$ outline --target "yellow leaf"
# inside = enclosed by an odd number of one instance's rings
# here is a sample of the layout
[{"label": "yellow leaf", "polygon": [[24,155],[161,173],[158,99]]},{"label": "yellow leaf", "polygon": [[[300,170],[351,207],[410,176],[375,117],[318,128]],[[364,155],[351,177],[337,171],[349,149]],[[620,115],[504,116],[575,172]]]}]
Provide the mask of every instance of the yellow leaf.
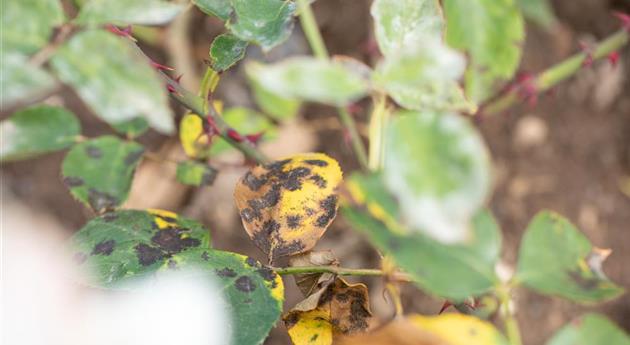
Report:
[{"label": "yellow leaf", "polygon": [[342,179],[342,173],[337,161],[322,153],[306,153],[253,168],[240,180],[235,189],[235,200],[247,233],[254,243],[272,259],[283,256],[298,254],[312,249],[336,216],[338,203],[337,188]]},{"label": "yellow leaf", "polygon": [[[208,158],[210,154],[210,149],[211,143],[208,137],[204,132],[204,121],[198,114],[187,113],[189,114],[184,115],[180,123],[179,134],[181,144],[187,156],[197,159]],[[214,101],[213,104],[218,113],[221,114],[223,109],[223,103],[220,101]]]},{"label": "yellow leaf", "polygon": [[326,318],[329,315],[327,311],[320,309],[316,309],[302,313],[292,326],[287,325],[289,335],[294,345],[328,345],[332,344],[332,339],[333,333],[332,326]]},{"label": "yellow leaf", "polygon": [[444,340],[450,345],[486,345],[505,344],[504,338],[491,323],[469,315],[452,313],[435,316],[424,316],[416,314],[408,316],[408,319],[416,326],[423,330],[433,334]]}]

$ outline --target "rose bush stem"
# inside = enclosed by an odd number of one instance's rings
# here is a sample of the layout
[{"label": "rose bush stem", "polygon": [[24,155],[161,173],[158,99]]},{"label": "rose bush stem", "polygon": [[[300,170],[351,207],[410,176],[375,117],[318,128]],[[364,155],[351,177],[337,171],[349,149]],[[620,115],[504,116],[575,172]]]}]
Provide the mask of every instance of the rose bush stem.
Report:
[{"label": "rose bush stem", "polygon": [[[547,91],[559,83],[571,77],[584,67],[584,62],[589,56],[594,61],[601,59],[618,50],[628,43],[629,39],[629,33],[626,29],[622,29],[594,46],[587,51],[578,53],[567,59],[551,67],[539,74],[529,82],[535,92],[539,94],[543,92]],[[516,102],[523,99],[521,92],[517,86],[503,95],[495,98],[490,102],[480,108],[477,115],[490,116],[499,114],[506,110]]]},{"label": "rose bush stem", "polygon": [[[308,0],[297,0],[298,6],[300,22],[303,30],[315,57],[324,60],[329,60],[330,58],[318,27],[313,13]],[[349,135],[352,147],[358,161],[363,169],[368,169],[368,164],[367,153],[358,131],[355,121],[345,107],[338,107],[338,114],[341,122]]]}]

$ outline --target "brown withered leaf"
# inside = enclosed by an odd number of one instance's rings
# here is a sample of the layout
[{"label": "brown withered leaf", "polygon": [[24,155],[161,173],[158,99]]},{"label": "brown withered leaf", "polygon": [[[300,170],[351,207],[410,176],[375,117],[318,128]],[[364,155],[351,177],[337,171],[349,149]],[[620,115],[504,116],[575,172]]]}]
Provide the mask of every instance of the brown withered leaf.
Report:
[{"label": "brown withered leaf", "polygon": [[235,199],[244,227],[256,246],[269,255],[270,260],[283,256],[292,255],[305,252],[313,248],[337,214],[338,200],[337,187],[342,180],[342,173],[337,161],[322,153],[307,153],[293,156],[289,158],[254,167],[240,180],[235,189]]},{"label": "brown withered leaf", "polygon": [[[295,267],[314,266],[338,266],[339,262],[330,249],[323,251],[311,251],[289,257],[289,266]],[[307,274],[302,274],[294,275],[294,277],[296,284],[304,296],[309,296],[315,290],[320,287],[320,283],[331,280],[333,278],[333,274],[329,273],[311,273]]]},{"label": "brown withered leaf", "polygon": [[370,319],[372,315],[369,306],[368,288],[363,284],[349,284],[339,277],[324,283],[322,288],[298,304],[282,318],[292,338],[297,334],[304,336],[305,328],[312,327],[312,323],[300,322],[304,319],[312,320],[321,324],[319,328],[330,328],[334,333],[351,334],[366,331],[369,327]]},{"label": "brown withered leaf", "polygon": [[409,320],[405,318],[397,318],[382,327],[368,333],[357,334],[350,336],[346,336],[335,339],[335,345],[426,345],[450,345],[440,338],[427,331],[420,329]]}]

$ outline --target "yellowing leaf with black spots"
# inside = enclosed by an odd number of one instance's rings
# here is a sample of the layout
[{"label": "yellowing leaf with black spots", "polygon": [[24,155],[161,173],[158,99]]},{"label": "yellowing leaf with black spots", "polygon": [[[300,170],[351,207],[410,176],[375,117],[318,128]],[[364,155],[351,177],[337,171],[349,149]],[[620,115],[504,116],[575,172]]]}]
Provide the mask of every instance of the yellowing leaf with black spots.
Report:
[{"label": "yellowing leaf with black spots", "polygon": [[449,345],[507,345],[508,343],[504,337],[492,324],[488,322],[469,315],[453,313],[436,316],[411,315],[407,317],[415,326],[436,336],[442,339]]},{"label": "yellowing leaf with black spots", "polygon": [[337,212],[337,187],[342,180],[342,172],[337,161],[322,153],[307,153],[255,167],[240,180],[235,189],[235,200],[241,216],[244,227],[254,243],[272,259],[283,256],[298,254],[312,249],[335,217]]},{"label": "yellowing leaf with black spots", "polygon": [[177,263],[183,267],[194,266],[203,270],[218,283],[228,303],[227,311],[232,315],[232,330],[231,344],[240,345],[261,344],[275,325],[281,315],[284,297],[284,288],[282,278],[271,269],[251,258],[235,253],[216,250],[208,250],[196,249],[182,254],[182,261]]},{"label": "yellowing leaf with black spots", "polygon": [[328,311],[320,309],[315,309],[313,310],[301,313],[295,324],[288,329],[289,336],[290,336],[294,345],[328,345],[332,344],[333,334],[332,324],[327,320],[329,316]]},{"label": "yellowing leaf with black spots", "polygon": [[129,141],[123,141],[113,136],[102,136],[76,145],[70,150],[64,159],[62,166],[62,174],[64,183],[75,198],[89,206],[98,214],[115,208],[123,203],[127,199],[135,169],[143,156],[144,148],[137,143]]},{"label": "yellowing leaf with black spots", "polygon": [[106,214],[92,220],[72,237],[71,244],[75,261],[92,273],[91,280],[86,284],[114,289],[129,289],[128,282],[138,278],[160,279],[162,273],[172,270],[190,270],[188,274],[206,277],[222,291],[227,315],[231,315],[231,345],[261,344],[280,316],[284,294],[283,282],[278,274],[255,260],[235,253],[209,249],[209,232],[196,222],[179,216],[169,211],[155,210],[140,211],[136,210],[123,210]]},{"label": "yellowing leaf with black spots", "polygon": [[310,344],[322,337],[320,344],[330,344],[325,342],[330,333],[347,335],[366,331],[369,327],[371,312],[369,306],[369,297],[367,287],[363,284],[349,284],[339,277],[325,283],[320,289],[298,304],[282,318],[295,345]]},{"label": "yellowing leaf with black spots", "polygon": [[176,265],[177,256],[186,251],[195,248],[208,248],[210,241],[209,232],[196,222],[185,218],[178,217],[175,213],[159,210],[142,211],[138,210],[119,210],[93,219],[72,237],[74,259],[80,264],[87,267],[91,273],[93,282],[99,285],[108,285],[116,283],[121,278],[147,273],[163,266]]}]

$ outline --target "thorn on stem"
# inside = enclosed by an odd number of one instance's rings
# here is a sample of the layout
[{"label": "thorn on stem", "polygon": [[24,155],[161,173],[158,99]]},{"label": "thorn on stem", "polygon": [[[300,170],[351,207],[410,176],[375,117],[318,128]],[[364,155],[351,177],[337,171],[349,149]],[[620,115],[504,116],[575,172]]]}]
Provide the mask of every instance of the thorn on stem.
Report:
[{"label": "thorn on stem", "polygon": [[135,42],[137,41],[131,34],[132,30],[132,26],[131,25],[127,25],[124,29],[120,29],[120,28],[112,24],[107,24],[103,27],[105,27],[105,29],[114,34],[123,37],[127,38]]},{"label": "thorn on stem", "polygon": [[181,95],[172,84],[167,84],[166,87],[168,92],[172,94]]},{"label": "thorn on stem", "polygon": [[264,131],[261,131],[261,132],[249,135],[246,135],[245,138],[250,142],[255,145],[259,145],[258,144],[263,136],[264,135]]},{"label": "thorn on stem", "polygon": [[620,56],[619,52],[617,51],[613,51],[607,56],[608,60],[612,66],[612,67],[616,67],[618,63]]},{"label": "thorn on stem", "polygon": [[594,59],[593,58],[592,51],[592,47],[589,46],[589,45],[584,42],[579,42],[580,48],[585,55],[585,58],[582,64],[583,67],[588,68],[588,67],[592,67]]},{"label": "thorn on stem", "polygon": [[243,136],[241,135],[235,130],[231,128],[229,128],[226,133],[228,137],[236,142],[242,142],[243,140]]},{"label": "thorn on stem", "polygon": [[438,313],[438,315],[442,314],[443,312],[451,306],[453,305],[450,301],[446,300],[442,306]]},{"label": "thorn on stem", "polygon": [[173,71],[174,69],[174,68],[164,65],[161,64],[154,61],[150,61],[151,66],[156,69],[158,70],[165,71]]},{"label": "thorn on stem", "polygon": [[533,75],[529,73],[523,73],[517,77],[517,83],[518,87],[517,91],[524,101],[525,101],[532,107],[536,105],[538,101],[538,90],[535,84],[535,79]]}]

